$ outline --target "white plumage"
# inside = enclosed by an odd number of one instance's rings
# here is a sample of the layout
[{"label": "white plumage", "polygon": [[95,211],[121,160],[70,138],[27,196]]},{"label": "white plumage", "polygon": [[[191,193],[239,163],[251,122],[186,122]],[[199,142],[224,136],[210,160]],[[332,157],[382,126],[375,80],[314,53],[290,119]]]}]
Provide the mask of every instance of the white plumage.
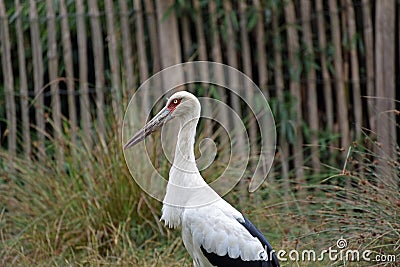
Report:
[{"label": "white plumage", "polygon": [[171,119],[176,118],[180,123],[180,130],[178,136],[174,159],[169,175],[169,180],[163,206],[161,218],[169,228],[182,228],[182,238],[185,246],[192,258],[195,267],[220,266],[279,266],[278,261],[270,245],[263,235],[243,215],[215,193],[204,180],[197,169],[194,153],[194,147],[196,128],[200,115],[201,106],[197,98],[188,92],[182,91],[172,95],[163,109],[136,134],[128,141],[124,147],[126,149],[138,143],[155,130]]},{"label": "white plumage", "polygon": [[193,248],[194,253],[189,252],[194,259],[199,258],[203,260],[204,256],[200,249],[201,245],[209,253],[213,252],[219,256],[223,256],[227,254],[232,258],[240,258],[246,261],[262,260],[266,258],[267,253],[259,240],[251,235],[238,221],[244,222],[243,216],[236,210],[223,200],[208,206],[184,210],[182,216],[182,235],[185,246]]}]

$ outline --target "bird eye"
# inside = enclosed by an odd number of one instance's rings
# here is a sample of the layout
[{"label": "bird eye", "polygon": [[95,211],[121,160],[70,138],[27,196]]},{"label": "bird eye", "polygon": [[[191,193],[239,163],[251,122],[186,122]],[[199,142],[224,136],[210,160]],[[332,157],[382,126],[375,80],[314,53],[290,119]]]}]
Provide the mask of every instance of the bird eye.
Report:
[{"label": "bird eye", "polygon": [[170,103],[169,102],[168,109],[172,111],[176,109],[177,106],[181,103],[181,99],[179,98],[175,98],[177,99],[173,99]]}]

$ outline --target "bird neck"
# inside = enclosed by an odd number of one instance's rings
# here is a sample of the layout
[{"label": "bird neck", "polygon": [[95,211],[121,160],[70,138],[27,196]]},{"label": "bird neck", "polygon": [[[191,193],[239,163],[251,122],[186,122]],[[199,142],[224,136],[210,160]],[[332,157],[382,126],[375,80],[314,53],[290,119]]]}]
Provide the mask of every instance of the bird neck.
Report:
[{"label": "bird neck", "polygon": [[172,169],[175,168],[183,172],[187,172],[188,174],[193,173],[199,173],[196,165],[196,161],[194,153],[194,149],[196,130],[197,125],[198,121],[198,118],[194,118],[188,119],[184,118],[180,124],[180,130],[179,130],[177,142],[175,150],[175,155]]},{"label": "bird neck", "polygon": [[175,151],[175,155],[173,163],[170,170],[168,183],[165,197],[164,197],[161,220],[164,220],[169,227],[175,228],[181,225],[182,213],[189,200],[193,195],[190,189],[206,184],[199,172],[196,165],[194,153],[194,148],[196,129],[198,118],[197,119],[185,120],[181,120]]},{"label": "bird neck", "polygon": [[173,164],[170,170],[168,183],[165,197],[164,197],[161,220],[164,220],[167,226],[175,228],[181,226],[183,211],[187,208],[204,206],[205,204],[212,203],[220,199],[218,195],[205,181],[200,174],[196,165],[194,153],[194,148],[196,129],[198,118],[181,120],[180,129],[175,150],[175,156]]}]

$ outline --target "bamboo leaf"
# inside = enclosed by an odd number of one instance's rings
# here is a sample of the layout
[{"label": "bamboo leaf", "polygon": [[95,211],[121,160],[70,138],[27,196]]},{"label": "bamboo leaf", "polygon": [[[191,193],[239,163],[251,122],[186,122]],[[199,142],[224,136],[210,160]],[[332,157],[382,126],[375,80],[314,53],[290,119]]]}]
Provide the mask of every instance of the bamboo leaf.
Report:
[{"label": "bamboo leaf", "polygon": [[247,30],[250,31],[255,27],[257,23],[259,18],[259,14],[258,14],[256,9],[253,7],[254,8],[249,8],[247,12]]}]

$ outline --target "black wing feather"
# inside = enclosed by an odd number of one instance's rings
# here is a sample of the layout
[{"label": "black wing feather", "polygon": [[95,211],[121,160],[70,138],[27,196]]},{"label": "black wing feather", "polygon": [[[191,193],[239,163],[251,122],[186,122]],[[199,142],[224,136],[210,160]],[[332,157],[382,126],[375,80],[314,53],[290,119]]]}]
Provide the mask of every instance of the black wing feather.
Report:
[{"label": "black wing feather", "polygon": [[224,255],[225,256],[220,256],[215,253],[211,252],[210,253],[208,252],[201,246],[202,251],[205,256],[213,266],[222,267],[233,267],[231,266],[240,267],[273,267],[270,262],[266,261],[245,261],[243,260],[239,257],[235,259],[234,258],[230,258],[228,254]]},{"label": "black wing feather", "polygon": [[265,248],[268,254],[268,260],[264,261],[259,260],[253,261],[243,261],[240,257],[236,258],[230,258],[228,254],[222,256],[216,255],[218,254],[211,252],[207,252],[201,245],[201,250],[204,255],[210,262],[213,266],[224,267],[230,266],[241,267],[280,267],[279,262],[272,248],[272,247],[264,236],[247,218],[243,216],[245,221],[243,223],[239,221],[238,222],[245,227],[250,234],[258,239],[262,244]]},{"label": "black wing feather", "polygon": [[276,267],[280,267],[279,262],[275,253],[272,247],[268,241],[262,233],[258,230],[254,224],[244,216],[242,215],[245,221],[244,223],[238,222],[240,223],[247,229],[252,236],[257,238],[262,244],[267,251],[268,255],[268,260],[271,264],[271,266]]}]

